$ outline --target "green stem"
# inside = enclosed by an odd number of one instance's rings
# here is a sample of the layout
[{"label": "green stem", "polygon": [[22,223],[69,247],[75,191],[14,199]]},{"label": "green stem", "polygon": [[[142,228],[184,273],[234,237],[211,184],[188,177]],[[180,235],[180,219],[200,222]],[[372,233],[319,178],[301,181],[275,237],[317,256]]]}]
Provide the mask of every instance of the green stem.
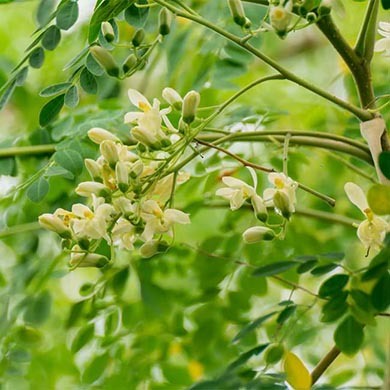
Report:
[{"label": "green stem", "polygon": [[51,154],[55,152],[56,145],[52,144],[47,144],[45,145],[36,145],[28,146],[12,147],[8,148],[0,149],[0,158],[11,157],[24,156],[28,157],[34,155]]},{"label": "green stem", "polygon": [[339,355],[341,352],[335,345],[324,357],[315,368],[312,372],[311,374],[312,380],[312,384],[313,386],[322,375],[325,371],[333,362]]},{"label": "green stem", "polygon": [[41,228],[40,224],[37,222],[30,222],[32,223],[28,223],[14,226],[4,229],[6,230],[0,231],[0,239],[8,237],[14,235],[33,231],[38,230]]},{"label": "green stem", "polygon": [[165,7],[178,16],[191,20],[206,27],[223,36],[237,45],[243,48],[257,57],[274,69],[276,70],[288,80],[318,95],[355,115],[358,118],[363,121],[371,119],[375,116],[372,113],[368,111],[355,106],[339,98],[299,77],[282,66],[277,62],[270,58],[241,38],[223,29],[203,18],[183,11],[175,7],[169,3],[163,0],[153,0],[157,3]]}]

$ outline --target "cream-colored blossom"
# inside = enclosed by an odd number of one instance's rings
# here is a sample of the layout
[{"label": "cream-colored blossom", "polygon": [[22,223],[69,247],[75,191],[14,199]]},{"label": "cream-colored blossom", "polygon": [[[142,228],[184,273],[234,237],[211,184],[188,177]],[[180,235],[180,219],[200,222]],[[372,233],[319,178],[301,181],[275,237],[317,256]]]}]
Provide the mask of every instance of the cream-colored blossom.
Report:
[{"label": "cream-colored blossom", "polygon": [[358,225],[357,235],[360,240],[368,250],[373,249],[375,250],[381,247],[388,231],[390,231],[390,224],[382,218],[375,215],[369,206],[363,190],[359,186],[351,182],[345,183],[344,189],[350,201],[361,210],[366,219]]},{"label": "cream-colored blossom", "polygon": [[386,55],[390,55],[390,23],[386,22],[379,22],[379,24],[378,33],[384,37],[380,39],[375,43],[374,51],[378,52],[382,52],[384,51]]},{"label": "cream-colored blossom", "polygon": [[166,233],[172,236],[172,228],[175,223],[184,224],[189,224],[190,222],[189,215],[179,210],[175,209],[168,209],[162,210],[156,201],[152,200],[148,200],[143,202],[141,215],[145,223],[145,228],[142,237],[145,241],[149,241],[153,238],[154,234],[159,234]]},{"label": "cream-colored blossom", "polygon": [[133,225],[127,220],[121,217],[117,222],[112,232],[112,236],[114,244],[119,246],[120,248],[124,248],[130,250],[134,249],[134,243],[136,239],[136,230],[134,225]]}]

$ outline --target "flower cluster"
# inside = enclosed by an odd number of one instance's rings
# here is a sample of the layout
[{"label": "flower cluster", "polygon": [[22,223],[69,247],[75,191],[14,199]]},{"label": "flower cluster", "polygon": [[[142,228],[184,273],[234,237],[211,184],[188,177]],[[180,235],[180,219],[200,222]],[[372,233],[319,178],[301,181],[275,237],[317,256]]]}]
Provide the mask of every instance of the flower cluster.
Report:
[{"label": "flower cluster", "polygon": [[360,240],[367,249],[368,252],[371,249],[375,250],[380,249],[386,236],[386,233],[390,231],[390,224],[382,218],[375,215],[369,206],[363,190],[357,185],[351,182],[347,182],[344,187],[346,193],[350,201],[361,210],[365,217],[364,221],[357,225],[357,235]]},{"label": "flower cluster", "polygon": [[[267,176],[269,181],[274,187],[265,189],[262,197],[257,194],[257,176],[253,168],[247,167],[253,179],[253,187],[243,181],[234,177],[226,176],[222,177],[222,181],[227,187],[216,190],[216,195],[229,200],[231,210],[237,210],[246,202],[250,203],[257,219],[266,224],[268,217],[267,207],[273,207],[278,214],[289,220],[291,216],[295,211],[297,183],[283,173],[271,173]],[[244,241],[248,243],[254,243],[263,240],[273,240],[276,236],[274,230],[264,226],[255,226],[246,230],[243,234]]]},{"label": "flower cluster", "polygon": [[160,103],[156,98],[151,105],[145,97],[136,90],[129,90],[130,101],[141,111],[126,113],[125,123],[134,123],[131,133],[139,143],[135,146],[124,145],[118,137],[103,128],[94,128],[88,131],[89,138],[95,143],[99,145],[100,155],[96,160],[86,158],[85,165],[91,177],[91,181],[86,181],[79,184],[75,191],[78,195],[88,198],[90,207],[83,204],[74,204],[70,210],[58,209],[52,214],[44,214],[39,217],[39,221],[42,226],[59,234],[63,239],[63,245],[71,251],[70,265],[74,267],[103,266],[109,262],[108,257],[99,253],[99,247],[104,239],[110,246],[132,250],[136,244],[140,243],[140,252],[143,257],[152,257],[155,253],[167,250],[168,244],[164,239],[164,235],[172,238],[174,225],[190,223],[189,215],[179,210],[168,207],[176,185],[185,182],[189,177],[187,173],[170,171],[171,154],[164,148],[181,139],[182,135],[172,124],[166,115],[173,109],[182,109],[182,116],[180,120],[188,124],[194,120],[197,107],[199,103],[199,95],[193,90],[182,99],[174,89],[166,88],[162,95],[171,106],[165,109],[160,109]]}]

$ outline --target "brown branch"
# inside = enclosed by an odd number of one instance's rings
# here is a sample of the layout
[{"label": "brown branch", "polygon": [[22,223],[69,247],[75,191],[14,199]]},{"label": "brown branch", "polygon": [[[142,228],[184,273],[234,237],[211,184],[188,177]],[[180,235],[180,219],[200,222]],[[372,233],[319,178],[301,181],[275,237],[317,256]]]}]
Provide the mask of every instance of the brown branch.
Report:
[{"label": "brown branch", "polygon": [[311,374],[312,381],[312,385],[316,383],[317,381],[327,369],[334,361],[339,355],[341,352],[335,345],[323,358],[314,369]]}]

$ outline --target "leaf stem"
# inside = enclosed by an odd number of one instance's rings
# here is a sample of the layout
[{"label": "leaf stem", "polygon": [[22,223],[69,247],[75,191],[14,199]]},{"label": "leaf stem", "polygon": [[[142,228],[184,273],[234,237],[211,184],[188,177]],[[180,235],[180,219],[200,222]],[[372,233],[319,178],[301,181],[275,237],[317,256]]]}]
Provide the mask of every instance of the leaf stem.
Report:
[{"label": "leaf stem", "polygon": [[55,152],[56,145],[52,144],[46,144],[42,145],[23,146],[0,149],[0,158],[21,156],[30,157],[33,155],[51,154]]}]

